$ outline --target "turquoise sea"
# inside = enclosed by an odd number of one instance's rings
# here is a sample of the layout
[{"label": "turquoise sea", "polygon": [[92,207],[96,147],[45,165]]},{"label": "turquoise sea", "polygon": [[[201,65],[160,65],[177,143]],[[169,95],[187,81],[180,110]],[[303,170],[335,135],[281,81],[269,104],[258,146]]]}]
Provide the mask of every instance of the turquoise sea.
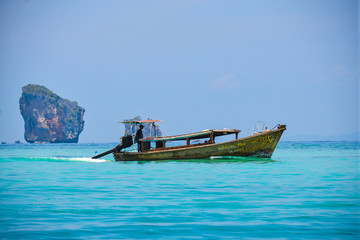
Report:
[{"label": "turquoise sea", "polygon": [[360,239],[360,195],[359,180],[360,142],[280,142],[271,159],[251,158],[234,158],[176,161],[134,162],[114,162],[111,155],[99,160],[91,160],[96,151],[101,152],[113,148],[117,144],[14,144],[0,145],[0,239]]}]

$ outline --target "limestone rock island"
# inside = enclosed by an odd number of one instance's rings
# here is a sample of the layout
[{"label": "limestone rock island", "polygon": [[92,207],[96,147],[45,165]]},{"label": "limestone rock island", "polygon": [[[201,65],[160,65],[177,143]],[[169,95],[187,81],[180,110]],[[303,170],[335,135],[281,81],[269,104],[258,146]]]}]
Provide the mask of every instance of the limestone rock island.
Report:
[{"label": "limestone rock island", "polygon": [[20,111],[25,123],[25,132],[24,136],[26,141],[30,143],[77,143],[80,135],[84,127],[84,122],[83,117],[85,109],[79,106],[76,101],[71,101],[60,97],[45,87],[40,85],[29,84],[22,88],[22,95],[19,101],[20,107]]}]

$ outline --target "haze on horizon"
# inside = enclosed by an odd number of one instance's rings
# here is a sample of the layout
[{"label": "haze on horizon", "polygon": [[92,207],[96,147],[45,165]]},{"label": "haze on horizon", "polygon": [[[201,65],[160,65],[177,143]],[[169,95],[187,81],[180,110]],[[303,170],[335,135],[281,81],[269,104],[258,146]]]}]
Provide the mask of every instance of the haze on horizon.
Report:
[{"label": "haze on horizon", "polygon": [[253,129],[256,121],[265,121],[270,128],[279,123],[289,125],[284,137],[301,135],[337,136],[359,131],[359,2],[354,0],[256,1],[102,1],[37,1],[16,0],[0,2],[0,141],[12,142],[18,139],[24,141],[24,122],[20,114],[19,103],[22,87],[30,83],[43,85],[62,97],[78,102],[86,111],[84,116],[85,126],[78,142],[118,142],[125,128],[116,122],[138,116],[162,120],[161,129],[169,135],[209,129],[238,128],[245,134],[249,128]]}]

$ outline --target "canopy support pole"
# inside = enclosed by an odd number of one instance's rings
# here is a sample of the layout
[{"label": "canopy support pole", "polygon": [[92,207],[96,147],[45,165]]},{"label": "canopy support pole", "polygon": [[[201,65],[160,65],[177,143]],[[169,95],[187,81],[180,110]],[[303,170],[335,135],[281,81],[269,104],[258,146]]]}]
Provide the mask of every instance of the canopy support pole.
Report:
[{"label": "canopy support pole", "polygon": [[[152,124],[154,128],[154,136],[156,139],[156,129],[155,122],[152,123]],[[151,132],[151,131],[150,130],[150,132]]]},{"label": "canopy support pole", "polygon": [[135,142],[133,130],[133,126],[131,122],[130,124],[131,132],[134,149],[134,152],[136,152]]},{"label": "canopy support pole", "polygon": [[210,136],[210,143],[214,143],[214,133],[211,133]]}]

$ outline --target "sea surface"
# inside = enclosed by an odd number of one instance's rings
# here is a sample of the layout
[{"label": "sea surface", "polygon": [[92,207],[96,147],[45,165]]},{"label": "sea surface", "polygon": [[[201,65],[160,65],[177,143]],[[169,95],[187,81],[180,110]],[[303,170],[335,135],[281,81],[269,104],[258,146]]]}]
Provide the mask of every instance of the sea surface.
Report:
[{"label": "sea surface", "polygon": [[132,162],[115,162],[111,155],[95,161],[89,157],[112,148],[118,144],[14,144],[0,145],[0,239],[360,239],[360,190],[359,186],[360,142],[280,142],[271,159],[251,158],[234,158],[176,161]]}]

